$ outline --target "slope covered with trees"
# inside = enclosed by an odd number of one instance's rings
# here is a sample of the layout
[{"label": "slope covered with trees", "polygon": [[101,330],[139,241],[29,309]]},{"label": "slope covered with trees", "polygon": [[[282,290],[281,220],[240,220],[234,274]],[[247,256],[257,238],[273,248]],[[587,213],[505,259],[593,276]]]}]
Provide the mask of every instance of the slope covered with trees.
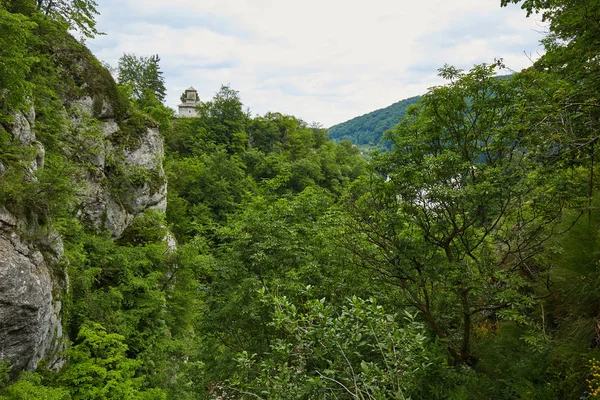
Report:
[{"label": "slope covered with trees", "polygon": [[396,125],[406,114],[408,108],[419,101],[420,96],[417,96],[402,100],[384,108],[354,118],[350,120],[333,126],[329,128],[329,136],[331,140],[337,141],[348,140],[356,145],[363,145],[380,146],[384,132]]},{"label": "slope covered with trees", "polygon": [[[136,144],[135,126],[158,126],[165,144],[164,169],[169,186],[166,211],[145,210],[119,235],[84,223],[72,182],[90,167],[62,154],[76,130],[62,129],[50,112],[63,81],[41,42],[69,37],[63,20],[51,20],[31,6],[28,14],[11,2],[0,2],[0,22],[11,35],[2,37],[0,80],[10,90],[1,92],[2,124],[10,127],[13,110],[26,107],[31,95],[42,113],[36,128],[51,161],[46,173],[24,181],[31,158],[8,129],[0,132],[0,161],[8,172],[0,174],[0,204],[35,218],[37,228],[56,229],[64,240],[63,275],[71,282],[61,295],[65,343],[61,366],[38,364],[36,371],[0,366],[0,399],[416,399],[591,399],[600,397],[600,327],[598,176],[598,28],[599,0],[580,1],[523,1],[527,13],[541,12],[550,25],[546,54],[530,68],[507,79],[496,79],[502,64],[478,65],[466,72],[447,65],[438,71],[447,84],[429,89],[384,136],[390,149],[365,161],[350,141],[331,142],[325,129],[276,112],[254,116],[244,111],[238,93],[228,85],[198,107],[199,118],[177,119],[160,101],[163,91],[157,58],[127,56],[119,86],[107,79],[123,109],[123,133],[113,145],[126,147]],[[121,171],[113,161],[107,185],[124,200],[132,187],[152,187],[165,179],[151,170]],[[29,40],[29,47],[17,47],[9,38]]]},{"label": "slope covered with trees", "polygon": [[[335,125],[329,128],[329,138],[337,142],[347,140],[363,149],[384,148],[390,148],[391,143],[385,139],[385,132],[397,125],[405,116],[409,108],[419,102],[422,96],[416,96],[402,100],[384,108],[376,110],[366,114]],[[499,75],[495,79],[510,79],[513,75]]]}]

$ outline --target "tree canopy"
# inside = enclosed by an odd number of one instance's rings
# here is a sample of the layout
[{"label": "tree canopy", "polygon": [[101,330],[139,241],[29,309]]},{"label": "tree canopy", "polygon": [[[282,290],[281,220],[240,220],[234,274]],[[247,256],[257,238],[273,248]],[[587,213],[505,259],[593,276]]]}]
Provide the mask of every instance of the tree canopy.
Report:
[{"label": "tree canopy", "polygon": [[157,54],[147,57],[130,54],[125,53],[119,60],[118,65],[118,80],[120,84],[129,86],[134,98],[142,102],[148,99],[149,96],[154,96],[160,103],[164,102],[166,94],[165,82],[160,69],[160,58]]},{"label": "tree canopy", "polygon": [[36,8],[47,15],[67,24],[68,28],[76,30],[86,37],[91,38],[101,33],[96,28],[96,23],[95,19],[98,14],[97,7],[97,2],[94,0],[36,0]]}]

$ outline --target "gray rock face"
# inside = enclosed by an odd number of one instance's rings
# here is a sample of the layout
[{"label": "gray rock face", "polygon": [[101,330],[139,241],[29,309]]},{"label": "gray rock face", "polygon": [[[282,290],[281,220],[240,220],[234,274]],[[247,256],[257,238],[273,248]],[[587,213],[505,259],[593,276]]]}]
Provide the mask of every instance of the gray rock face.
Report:
[{"label": "gray rock face", "polygon": [[[27,226],[26,222],[17,215],[11,215],[0,203],[0,360],[10,361],[14,371],[35,370],[40,360],[45,359],[49,367],[59,368],[64,361],[58,356],[64,341],[61,323],[61,307],[60,296],[68,290],[68,278],[59,267],[63,251],[63,244],[59,235],[52,231],[45,232]],[[89,165],[81,182],[79,216],[87,224],[98,229],[108,229],[116,239],[120,237],[137,215],[149,208],[165,212],[167,187],[162,164],[164,153],[163,140],[156,128],[150,127],[140,133],[133,147],[116,146],[111,139],[119,134],[119,125],[114,118],[114,112],[108,103],[96,104],[90,97],[72,102],[63,112],[70,117],[72,132],[83,132],[80,137],[70,138],[83,149],[90,149],[82,160]],[[37,155],[28,168],[26,178],[35,181],[34,171],[44,168],[45,148],[35,137],[35,113],[33,108],[27,113],[15,114],[14,121],[8,129],[21,145],[37,149]],[[79,157],[74,150],[65,149],[68,157]],[[0,177],[11,165],[0,164]],[[171,237],[168,241],[170,248],[176,245]],[[24,239],[35,236],[35,243]]]},{"label": "gray rock face", "polygon": [[[147,128],[145,132],[140,135],[137,145],[133,148],[122,149],[112,145],[109,138],[119,133],[119,127],[117,123],[111,116],[111,109],[103,105],[99,129],[105,140],[103,146],[90,162],[94,165],[95,170],[88,173],[84,183],[85,192],[82,198],[83,204],[81,218],[96,229],[108,229],[114,238],[118,238],[131,224],[136,216],[147,209],[154,209],[162,212],[166,212],[166,199],[167,189],[162,162],[164,155],[164,146],[162,137],[157,128]],[[108,160],[118,160],[119,168],[124,175],[133,174],[137,171],[145,171],[156,181],[142,182],[132,182],[130,187],[124,188],[115,188],[108,185],[111,172]],[[93,101],[87,97],[73,103],[79,112],[91,117],[93,113]],[[126,177],[121,177],[121,181],[127,181]]]},{"label": "gray rock face", "polygon": [[29,146],[36,139],[33,129],[35,117],[35,112],[33,106],[27,114],[21,113],[16,113],[13,115],[14,119],[11,130],[14,137],[16,139],[24,146]]},{"label": "gray rock face", "polygon": [[166,201],[167,187],[164,178],[164,172],[162,164],[162,160],[164,155],[164,145],[162,137],[157,128],[147,129],[147,133],[142,139],[139,147],[125,154],[125,164],[129,166],[145,169],[149,171],[153,171],[158,178],[162,179],[162,183],[158,184],[145,183],[136,188],[134,196],[127,206],[134,214],[138,214],[146,209],[152,209],[163,212],[166,212]]},{"label": "gray rock face", "polygon": [[34,146],[37,150],[37,154],[35,159],[28,168],[29,172],[33,180],[34,178],[33,174],[38,168],[42,168],[44,164],[44,160],[45,152],[43,146],[37,140],[34,132],[35,120],[35,111],[33,107],[26,113],[17,112],[13,114],[14,121],[11,125],[10,131],[15,139],[24,147]]},{"label": "gray rock face", "polygon": [[61,302],[53,298],[53,289],[56,289],[56,282],[53,282],[50,272],[62,255],[62,242],[57,235],[49,235],[46,241],[54,247],[53,254],[45,257],[39,250],[23,241],[18,233],[18,220],[4,209],[0,207],[0,359],[10,361],[15,372],[23,369],[34,370],[41,359],[49,358],[49,367],[59,367],[62,361],[54,357],[61,345],[62,329],[60,318]]},{"label": "gray rock face", "polygon": [[[63,253],[63,243],[57,232],[35,232],[36,244],[29,243],[22,239],[22,235],[28,230],[26,223],[10,213],[0,205],[0,360],[9,360],[15,372],[23,369],[34,370],[41,359],[47,359],[49,367],[60,367],[62,360],[55,356],[62,345],[62,328],[60,316],[61,302],[53,297],[53,293],[62,293],[66,288],[67,283],[53,280],[51,272],[57,269]],[[34,131],[35,113],[32,107],[27,114],[16,113],[10,130],[14,138],[24,147],[33,147],[37,149],[36,158],[28,168],[27,180],[35,181],[34,172],[44,166],[45,149],[36,139]],[[9,168],[2,165],[2,172]],[[40,251],[43,247],[44,253]]]}]

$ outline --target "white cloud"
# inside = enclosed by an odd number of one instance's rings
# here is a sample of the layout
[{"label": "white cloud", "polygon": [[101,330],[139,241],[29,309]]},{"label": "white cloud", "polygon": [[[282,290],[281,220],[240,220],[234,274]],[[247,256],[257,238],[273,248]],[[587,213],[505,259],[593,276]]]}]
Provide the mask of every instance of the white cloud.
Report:
[{"label": "white cloud", "polygon": [[108,34],[90,42],[90,46],[99,58],[114,65],[123,52],[141,55],[160,54],[168,91],[168,105],[175,106],[182,91],[191,84],[199,90],[201,98],[208,99],[225,83],[238,90],[245,105],[255,113],[278,111],[295,115],[309,122],[315,121],[330,126],[408,97],[424,93],[428,87],[440,83],[435,71],[446,62],[467,69],[474,64],[503,58],[509,67],[518,70],[530,64],[524,52],[534,54],[540,50],[538,43],[543,28],[538,21],[526,19],[519,7],[500,8],[498,0],[423,0],[409,3],[396,0],[306,0],[302,2],[286,0],[204,0],[200,2],[185,0],[147,0],[143,2],[107,0],[100,5],[99,26]]}]

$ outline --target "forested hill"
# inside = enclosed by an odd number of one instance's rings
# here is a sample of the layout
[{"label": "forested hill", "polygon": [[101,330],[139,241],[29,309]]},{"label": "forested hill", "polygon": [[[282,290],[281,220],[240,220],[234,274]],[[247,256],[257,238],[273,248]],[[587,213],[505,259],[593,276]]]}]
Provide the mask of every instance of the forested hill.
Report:
[{"label": "forested hill", "polygon": [[[337,142],[344,140],[349,140],[356,145],[367,145],[378,146],[382,145],[381,140],[384,132],[392,128],[398,124],[399,120],[405,116],[409,107],[418,103],[422,96],[414,96],[394,103],[387,107],[379,109],[333,126],[329,128],[329,138]],[[513,74],[497,76],[496,78],[501,80],[508,79],[514,76]]]},{"label": "forested hill", "polygon": [[409,106],[416,104],[419,100],[421,96],[415,96],[397,102],[387,107],[380,109],[374,111],[333,126],[329,128],[329,138],[335,141],[350,140],[353,144],[360,145],[365,145],[370,144],[375,145],[379,144],[383,134],[386,130],[390,129],[398,123],[400,118],[404,116]]}]

